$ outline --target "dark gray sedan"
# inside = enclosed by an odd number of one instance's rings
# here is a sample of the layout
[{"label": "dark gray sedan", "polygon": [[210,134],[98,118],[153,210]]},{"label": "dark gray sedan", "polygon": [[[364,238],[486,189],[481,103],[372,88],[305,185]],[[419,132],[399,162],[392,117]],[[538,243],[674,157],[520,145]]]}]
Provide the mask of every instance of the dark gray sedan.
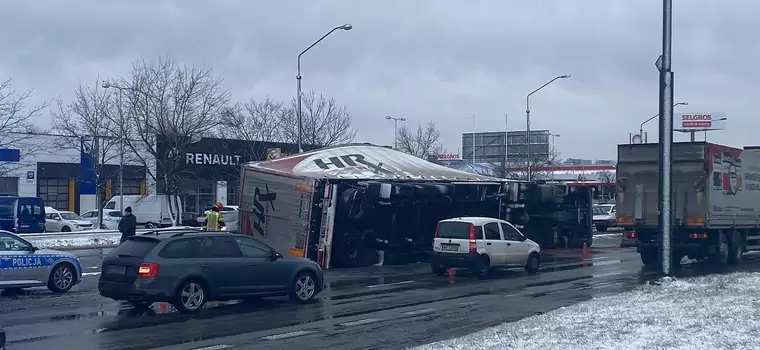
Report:
[{"label": "dark gray sedan", "polygon": [[135,306],[144,307],[156,302],[170,302],[179,312],[198,312],[209,301],[220,301],[275,296],[289,296],[292,301],[302,303],[312,301],[323,288],[324,279],[322,270],[316,263],[308,259],[282,256],[271,247],[252,237],[224,232],[206,232],[194,230],[178,230],[174,231],[160,231],[132,237],[109,253],[103,262],[102,271],[99,282],[99,291],[102,296],[121,301],[128,301]]}]

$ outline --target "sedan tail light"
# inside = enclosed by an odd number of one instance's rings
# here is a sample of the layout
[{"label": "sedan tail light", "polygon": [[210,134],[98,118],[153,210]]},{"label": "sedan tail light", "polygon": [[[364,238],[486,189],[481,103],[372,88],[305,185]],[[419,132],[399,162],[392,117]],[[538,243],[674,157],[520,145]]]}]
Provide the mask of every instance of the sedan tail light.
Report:
[{"label": "sedan tail light", "polygon": [[138,277],[154,277],[156,276],[159,265],[155,263],[148,262],[144,262],[139,266],[138,271]]}]

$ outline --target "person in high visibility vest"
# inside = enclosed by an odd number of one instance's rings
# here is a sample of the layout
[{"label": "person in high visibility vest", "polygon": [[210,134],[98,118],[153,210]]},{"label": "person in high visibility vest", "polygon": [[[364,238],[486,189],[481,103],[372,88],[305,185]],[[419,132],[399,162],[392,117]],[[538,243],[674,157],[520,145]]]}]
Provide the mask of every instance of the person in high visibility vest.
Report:
[{"label": "person in high visibility vest", "polygon": [[204,225],[204,229],[208,231],[219,231],[221,228],[226,226],[222,219],[223,219],[222,215],[219,210],[218,206],[215,206],[207,213]]}]

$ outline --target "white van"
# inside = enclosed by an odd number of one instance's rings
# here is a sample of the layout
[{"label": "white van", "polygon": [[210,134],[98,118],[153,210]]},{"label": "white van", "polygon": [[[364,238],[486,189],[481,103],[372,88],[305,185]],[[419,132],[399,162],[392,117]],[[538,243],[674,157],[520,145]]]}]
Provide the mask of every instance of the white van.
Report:
[{"label": "white van", "polygon": [[[136,218],[137,224],[146,228],[166,227],[172,225],[171,212],[169,207],[169,203],[165,195],[149,195],[145,196],[137,195],[123,195],[123,201],[124,208],[120,207],[120,199],[122,196],[116,196],[112,197],[105,206],[104,209],[111,209],[118,210],[122,212],[125,207],[132,207],[132,213]],[[182,208],[181,200],[178,198],[180,208]]]}]

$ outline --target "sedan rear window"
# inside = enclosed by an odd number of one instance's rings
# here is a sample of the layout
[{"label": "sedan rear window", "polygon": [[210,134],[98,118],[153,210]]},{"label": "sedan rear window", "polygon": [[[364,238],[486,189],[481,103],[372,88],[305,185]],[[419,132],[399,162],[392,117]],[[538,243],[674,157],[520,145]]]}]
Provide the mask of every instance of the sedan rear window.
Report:
[{"label": "sedan rear window", "polygon": [[[470,223],[464,222],[455,222],[440,222],[438,225],[437,238],[461,239],[468,239],[469,237]],[[478,226],[475,226],[475,234],[477,238],[482,238],[482,227]]]},{"label": "sedan rear window", "polygon": [[147,256],[159,242],[158,240],[145,238],[146,237],[132,236],[112,251],[112,254],[121,256],[143,258]]}]

